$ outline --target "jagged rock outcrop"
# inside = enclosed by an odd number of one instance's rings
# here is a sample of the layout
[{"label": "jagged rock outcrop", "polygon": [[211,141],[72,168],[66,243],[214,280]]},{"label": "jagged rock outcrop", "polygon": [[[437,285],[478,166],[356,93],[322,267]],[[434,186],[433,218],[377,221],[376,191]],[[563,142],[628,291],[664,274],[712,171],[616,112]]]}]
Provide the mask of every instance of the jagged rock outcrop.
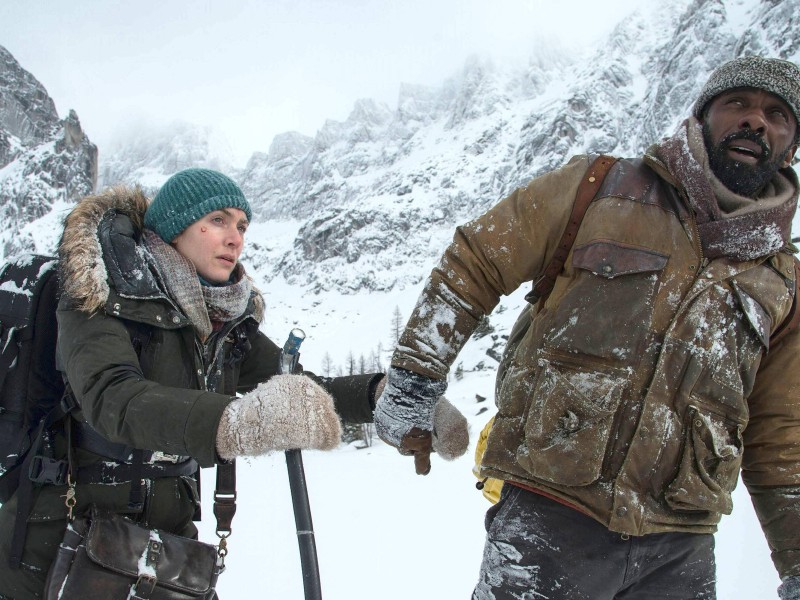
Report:
[{"label": "jagged rock outcrop", "polygon": [[391,112],[360,102],[344,123],[327,122],[314,139],[293,146],[293,152],[259,154],[240,176],[261,219],[295,219],[296,235],[293,248],[252,253],[263,279],[283,276],[291,283],[319,288],[334,288],[346,293],[365,285],[372,290],[385,290],[419,282],[447,242],[454,226],[472,218],[533,177],[563,164],[571,155],[588,152],[633,156],[641,154],[651,143],[672,132],[689,113],[694,100],[713,67],[739,55],[757,53],[800,61],[800,0],[762,0],[748,6],[734,0],[668,0],[655,7],[644,7],[621,22],[607,39],[582,55],[568,56],[555,53],[534,57],[525,69],[508,69],[479,58],[470,59],[461,72],[438,88],[402,87],[397,109]]},{"label": "jagged rock outcrop", "polygon": [[55,105],[40,82],[22,67],[6,49],[0,46],[0,221],[3,225],[0,231],[0,259],[20,251],[54,252],[55,235],[43,236],[37,231],[35,236],[31,223],[48,215],[57,222],[62,209],[93,191],[97,177],[97,148],[83,132],[77,114],[71,109],[65,119],[59,119]]},{"label": "jagged rock outcrop", "polygon": [[[396,109],[372,100],[359,100],[345,122],[327,121],[312,138],[293,131],[276,136],[267,152],[256,152],[242,170],[233,169],[210,130],[185,124],[150,129],[138,127],[127,143],[104,152],[99,184],[136,183],[154,191],[171,173],[189,166],[207,166],[228,172],[241,184],[253,207],[254,223],[244,258],[263,282],[278,278],[310,290],[334,289],[346,293],[395,289],[419,283],[448,242],[455,226],[470,219],[531,178],[563,164],[571,155],[589,152],[634,156],[671,131],[689,114],[694,99],[714,66],[738,55],[759,53],[800,62],[800,0],[665,0],[656,6],[643,6],[620,23],[607,38],[581,54],[546,48],[522,66],[501,65],[480,57],[469,58],[461,70],[437,87],[401,84]],[[0,162],[31,148],[44,148],[53,130],[59,130],[61,153],[82,148],[88,143],[72,116],[60,122],[44,89],[24,70],[13,80],[26,91],[20,98],[0,95]],[[37,190],[11,206],[0,197],[0,216],[25,223],[52,210],[52,198]],[[30,163],[67,177],[44,152]],[[0,195],[8,189],[8,167],[0,171]],[[14,185],[32,185],[15,166]],[[74,197],[78,186],[62,185],[64,197]]]}]

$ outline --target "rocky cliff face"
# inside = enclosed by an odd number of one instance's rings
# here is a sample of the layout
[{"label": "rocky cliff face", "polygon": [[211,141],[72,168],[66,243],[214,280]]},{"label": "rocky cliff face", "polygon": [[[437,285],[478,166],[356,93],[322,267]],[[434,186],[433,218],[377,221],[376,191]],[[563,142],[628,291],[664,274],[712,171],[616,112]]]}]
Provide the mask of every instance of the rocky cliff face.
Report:
[{"label": "rocky cliff face", "polygon": [[83,132],[77,114],[71,110],[65,119],[59,119],[54,102],[34,76],[23,69],[10,53],[0,46],[0,223],[0,259],[22,250],[29,251],[52,252],[54,248],[51,237],[34,236],[33,222],[48,216],[56,217],[53,211],[73,203],[81,197],[93,191],[97,177],[97,149]]},{"label": "rocky cliff face", "polygon": [[738,0],[666,0],[659,7],[624,20],[606,41],[580,57],[538,55],[523,69],[512,70],[479,59],[469,61],[461,72],[437,89],[403,86],[396,111],[369,101],[359,102],[345,123],[327,122],[313,139],[294,135],[277,137],[268,154],[255,154],[239,177],[254,203],[259,219],[299,221],[292,248],[254,249],[251,258],[265,280],[282,275],[292,284],[351,292],[358,289],[387,290],[419,282],[449,239],[454,226],[473,217],[534,176],[564,164],[571,155],[590,152],[634,156],[671,131],[691,112],[692,103],[714,66],[739,55],[760,53],[800,62],[800,0],[745,2]]},{"label": "rocky cliff face", "polygon": [[[172,173],[189,166],[206,166],[230,173],[241,185],[253,204],[255,223],[244,258],[266,283],[278,277],[308,290],[333,289],[346,293],[399,289],[420,283],[449,240],[455,225],[470,220],[529,179],[565,163],[571,155],[589,152],[634,156],[674,129],[690,112],[693,101],[714,66],[742,54],[765,54],[800,62],[800,0],[665,0],[657,6],[624,19],[607,39],[581,56],[539,52],[523,67],[514,68],[477,57],[467,61],[462,70],[437,87],[401,85],[396,109],[371,100],[360,100],[344,122],[326,121],[313,138],[292,132],[277,135],[266,152],[256,152],[243,170],[233,170],[223,146],[209,130],[181,124],[148,132],[140,127],[125,145],[104,151],[99,184],[138,183],[153,191]],[[35,218],[54,219],[52,209],[60,201],[69,202],[90,190],[96,170],[96,150],[81,131],[74,113],[61,122],[44,88],[3,50],[0,56],[0,205],[4,226],[0,240],[6,251],[35,244],[24,228]]]}]

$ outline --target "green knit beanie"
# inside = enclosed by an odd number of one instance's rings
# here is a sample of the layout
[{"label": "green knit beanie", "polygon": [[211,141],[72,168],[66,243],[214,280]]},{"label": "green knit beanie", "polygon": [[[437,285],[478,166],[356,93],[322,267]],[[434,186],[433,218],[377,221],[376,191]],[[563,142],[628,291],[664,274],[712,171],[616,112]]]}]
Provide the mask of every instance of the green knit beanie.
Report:
[{"label": "green knit beanie", "polygon": [[189,168],[174,174],[162,186],[149,206],[145,214],[144,225],[159,235],[165,242],[169,243],[191,224],[212,211],[227,208],[237,208],[245,212],[247,219],[251,221],[252,214],[250,206],[242,191],[233,180],[219,172],[202,168]]},{"label": "green knit beanie", "polygon": [[781,59],[756,56],[747,56],[732,60],[718,67],[711,75],[694,105],[693,111],[694,117],[701,118],[708,103],[721,93],[734,88],[748,87],[762,89],[783,99],[791,109],[798,125],[795,141],[800,140],[800,67],[794,63]]}]

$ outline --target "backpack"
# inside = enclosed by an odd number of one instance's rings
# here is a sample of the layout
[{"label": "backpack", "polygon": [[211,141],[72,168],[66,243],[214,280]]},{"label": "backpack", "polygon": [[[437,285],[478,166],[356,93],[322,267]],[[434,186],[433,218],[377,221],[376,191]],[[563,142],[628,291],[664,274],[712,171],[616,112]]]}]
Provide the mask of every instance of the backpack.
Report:
[{"label": "backpack", "polygon": [[[0,504],[4,503],[17,491],[17,509],[8,562],[13,569],[19,568],[26,536],[27,520],[32,504],[33,484],[66,484],[72,475],[70,460],[54,460],[50,436],[51,428],[77,408],[77,402],[57,366],[56,353],[58,330],[56,314],[59,298],[58,261],[56,257],[30,254],[8,262],[0,269]],[[144,464],[144,451],[109,442],[99,436],[95,438],[88,437],[79,444],[93,452],[114,458],[121,446],[125,455],[131,450],[133,463],[118,465],[119,472],[128,475],[120,481],[132,481],[128,507],[132,512],[141,511],[144,499],[143,478],[197,475],[198,467],[194,459],[166,466]],[[214,512],[217,517],[217,534],[228,534],[235,509],[235,462],[218,465]],[[149,327],[126,323],[132,345],[138,357],[150,339]],[[67,419],[65,426],[68,446],[73,447],[72,427]],[[96,470],[107,475],[115,468],[101,462]],[[233,351],[240,358],[243,352],[238,345],[249,341],[242,335]],[[88,479],[98,474],[83,468],[76,476],[79,483],[85,470]],[[95,478],[86,481],[96,484]],[[84,429],[84,436],[92,432]]]},{"label": "backpack", "polygon": [[22,256],[4,265],[0,271],[0,503],[5,502],[17,486],[21,462],[35,441],[37,427],[46,420],[51,424],[68,412],[61,404],[65,386],[61,375],[57,369],[55,356],[57,335],[56,309],[58,301],[58,263],[55,257],[31,254]]}]

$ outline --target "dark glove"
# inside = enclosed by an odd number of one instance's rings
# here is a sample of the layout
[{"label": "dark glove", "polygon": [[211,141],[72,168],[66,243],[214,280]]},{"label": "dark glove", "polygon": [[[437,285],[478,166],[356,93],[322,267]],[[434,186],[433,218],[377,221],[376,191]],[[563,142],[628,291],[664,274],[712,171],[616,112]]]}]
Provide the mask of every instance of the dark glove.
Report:
[{"label": "dark glove", "polygon": [[782,583],[778,589],[778,593],[781,600],[800,600],[800,576],[790,576],[783,578]]},{"label": "dark glove", "polygon": [[385,388],[377,403],[374,418],[377,433],[382,440],[398,449],[402,455],[414,455],[416,473],[426,475],[430,470],[430,454],[437,451],[448,461],[464,454],[468,445],[468,430],[467,421],[456,408],[445,399],[441,397],[447,386],[446,382],[431,379],[403,369],[393,368],[387,374]]}]

